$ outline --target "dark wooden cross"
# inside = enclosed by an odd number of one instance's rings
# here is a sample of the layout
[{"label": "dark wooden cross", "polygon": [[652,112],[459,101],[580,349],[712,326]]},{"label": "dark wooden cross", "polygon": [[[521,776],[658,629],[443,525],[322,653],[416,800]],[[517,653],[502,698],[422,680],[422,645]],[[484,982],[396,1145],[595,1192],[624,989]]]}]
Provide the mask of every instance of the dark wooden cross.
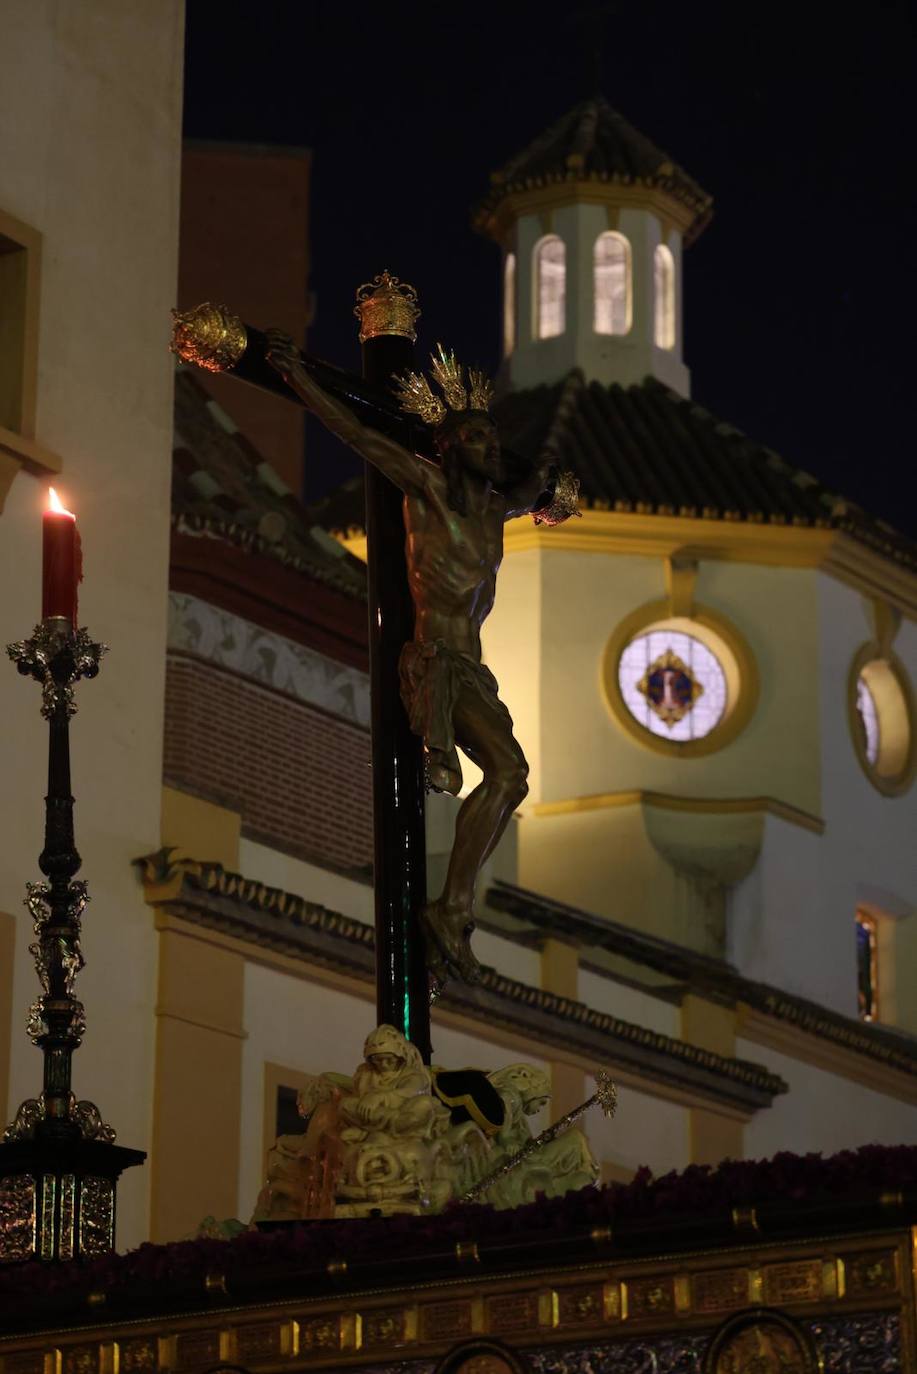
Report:
[{"label": "dark wooden cross", "polygon": [[[377,1023],[393,1025],[417,1047],[426,1063],[430,1063],[429,987],[419,914],[426,900],[423,745],[411,731],[400,697],[398,663],[402,646],[414,636],[414,610],[408,586],[401,493],[385,476],[367,464],[365,472],[371,710]],[[361,378],[304,354],[303,365],[322,387],[348,405],[360,419],[425,457],[433,457],[430,435],[401,412],[389,387],[392,376],[411,369],[414,353],[413,332],[380,332],[363,338],[363,374]],[[266,359],[267,337],[219,308],[204,306],[177,317],[172,347],[185,359],[278,394],[297,404],[302,404]],[[391,281],[386,272],[375,283]]]}]

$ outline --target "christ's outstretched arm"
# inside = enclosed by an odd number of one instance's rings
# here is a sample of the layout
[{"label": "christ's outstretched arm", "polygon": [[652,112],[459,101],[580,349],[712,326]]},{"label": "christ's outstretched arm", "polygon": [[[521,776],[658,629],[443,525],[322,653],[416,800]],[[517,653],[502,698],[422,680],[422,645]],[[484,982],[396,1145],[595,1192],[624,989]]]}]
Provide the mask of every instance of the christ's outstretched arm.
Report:
[{"label": "christ's outstretched arm", "polygon": [[298,349],[288,336],[277,330],[270,330],[267,335],[269,342],[267,358],[312,413],[335,435],[380,470],[404,493],[419,493],[422,489],[426,461],[376,430],[361,423],[347,407],[321,388],[309,375],[302,365]]}]

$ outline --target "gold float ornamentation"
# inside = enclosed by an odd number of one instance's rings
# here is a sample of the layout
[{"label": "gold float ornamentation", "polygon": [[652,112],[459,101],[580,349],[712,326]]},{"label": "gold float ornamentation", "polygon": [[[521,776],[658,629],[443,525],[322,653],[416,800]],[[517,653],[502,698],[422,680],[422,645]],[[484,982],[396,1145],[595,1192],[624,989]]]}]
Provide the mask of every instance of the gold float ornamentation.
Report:
[{"label": "gold float ornamentation", "polygon": [[186,312],[172,310],[173,328],[170,349],[186,362],[216,373],[232,370],[238,363],[245,352],[248,342],[247,332],[241,319],[225,306],[206,302]]},{"label": "gold float ornamentation", "polygon": [[748,1231],[755,1232],[759,1231],[759,1226],[756,1209],[752,1206],[734,1206],[731,1211],[731,1217],[734,1229],[741,1232]]},{"label": "gold float ornamentation", "polygon": [[779,1312],[766,1309],[756,1309],[728,1319],[714,1336],[706,1355],[703,1366],[704,1374],[749,1374],[753,1370],[758,1374],[816,1374],[820,1366],[811,1336],[797,1323]]},{"label": "gold float ornamentation", "polygon": [[35,1257],[37,1233],[37,1187],[35,1176],[23,1173],[9,1176],[0,1181],[0,1262],[24,1261]]}]

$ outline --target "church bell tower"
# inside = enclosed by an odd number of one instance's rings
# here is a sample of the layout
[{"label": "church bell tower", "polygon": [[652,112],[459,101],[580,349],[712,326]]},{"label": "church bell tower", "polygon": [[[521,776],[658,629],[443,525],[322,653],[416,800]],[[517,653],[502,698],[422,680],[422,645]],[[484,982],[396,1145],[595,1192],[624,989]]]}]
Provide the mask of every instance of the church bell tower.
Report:
[{"label": "church bell tower", "polygon": [[474,227],[496,240],[503,250],[503,342],[505,375],[513,391],[556,382],[576,367],[588,381],[629,386],[652,376],[687,398],[691,379],[682,357],[682,252],[710,221],[712,198],[600,96],[577,106],[491,177],[492,190],[475,210]]}]

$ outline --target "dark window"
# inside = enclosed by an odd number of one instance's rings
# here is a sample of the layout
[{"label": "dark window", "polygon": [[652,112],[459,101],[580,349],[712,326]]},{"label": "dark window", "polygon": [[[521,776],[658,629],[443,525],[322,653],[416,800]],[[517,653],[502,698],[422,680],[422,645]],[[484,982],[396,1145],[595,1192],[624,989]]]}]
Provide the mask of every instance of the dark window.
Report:
[{"label": "dark window", "polygon": [[877,932],[875,919],[864,912],[858,912],[856,921],[858,991],[858,1009],[860,1018],[869,1021],[875,1020],[877,1016],[878,990],[877,983]]},{"label": "dark window", "polygon": [[298,1114],[297,1103],[298,1090],[294,1088],[280,1085],[277,1089],[276,1106],[276,1136],[304,1133],[309,1122]]}]

